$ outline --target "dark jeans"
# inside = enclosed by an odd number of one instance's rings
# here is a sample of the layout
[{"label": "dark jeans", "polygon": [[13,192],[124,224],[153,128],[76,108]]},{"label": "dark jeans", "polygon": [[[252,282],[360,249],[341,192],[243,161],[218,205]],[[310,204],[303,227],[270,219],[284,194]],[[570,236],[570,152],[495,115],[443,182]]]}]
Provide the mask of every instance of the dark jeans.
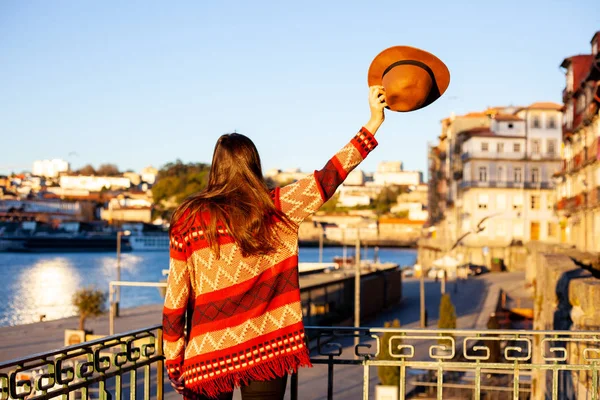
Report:
[{"label": "dark jeans", "polygon": [[[287,374],[286,376],[267,381],[251,381],[248,385],[241,387],[242,400],[282,400],[284,397],[287,381]],[[215,400],[215,398],[212,398],[191,393],[187,393],[183,395],[185,400]],[[233,398],[233,392],[227,392],[219,395],[216,400],[230,400]]]}]

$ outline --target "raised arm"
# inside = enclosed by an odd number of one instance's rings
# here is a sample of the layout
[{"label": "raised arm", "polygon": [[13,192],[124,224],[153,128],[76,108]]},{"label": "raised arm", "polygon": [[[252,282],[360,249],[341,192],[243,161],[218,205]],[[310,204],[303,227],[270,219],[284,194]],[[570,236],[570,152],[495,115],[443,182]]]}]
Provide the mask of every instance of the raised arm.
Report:
[{"label": "raised arm", "polygon": [[350,142],[334,155],[323,168],[300,180],[275,191],[275,200],[283,212],[294,222],[298,224],[315,212],[330,198],[352,170],[363,161],[366,156],[378,145],[374,136],[384,120],[385,94],[382,86],[372,86],[369,92],[369,101],[371,117]]}]

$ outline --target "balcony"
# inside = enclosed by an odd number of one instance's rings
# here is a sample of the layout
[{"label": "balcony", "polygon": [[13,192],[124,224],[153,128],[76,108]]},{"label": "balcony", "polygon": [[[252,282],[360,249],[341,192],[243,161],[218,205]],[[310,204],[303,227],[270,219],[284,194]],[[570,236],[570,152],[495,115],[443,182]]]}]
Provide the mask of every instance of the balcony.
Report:
[{"label": "balcony", "polygon": [[573,212],[583,207],[585,202],[585,195],[582,193],[568,198],[563,198],[558,201],[556,207],[558,211]]},{"label": "balcony", "polygon": [[[547,395],[556,398],[564,391],[563,385],[568,381],[589,382],[591,398],[597,398],[598,349],[600,331],[467,330],[449,330],[381,328],[306,327],[309,346],[312,350],[311,359],[326,385],[321,398],[333,399],[334,387],[348,384],[348,374],[355,370],[362,380],[352,382],[352,398],[368,399],[373,390],[372,367],[393,367],[398,380],[399,399],[409,398],[416,393],[427,391],[438,398],[481,398],[487,394],[519,398],[530,396],[535,381],[540,382]],[[21,359],[0,363],[0,399],[27,399],[74,398],[138,398],[152,399],[177,398],[172,391],[165,393],[161,325],[112,336]],[[299,373],[292,374],[290,381],[290,399],[299,400],[299,381],[309,372],[301,369]],[[335,370],[342,371],[344,378],[335,379]]]},{"label": "balcony", "polygon": [[[484,152],[479,151],[475,152],[466,152],[461,154],[461,161],[465,162],[471,159],[477,159],[500,160],[521,160],[525,159],[525,154],[520,152],[500,152],[502,153],[494,152]],[[552,154],[552,158],[557,158],[556,155]]]},{"label": "balcony", "polygon": [[476,188],[510,188],[533,189],[546,190],[554,188],[554,183],[550,182],[519,182],[497,181],[462,181],[459,186],[461,189]]}]

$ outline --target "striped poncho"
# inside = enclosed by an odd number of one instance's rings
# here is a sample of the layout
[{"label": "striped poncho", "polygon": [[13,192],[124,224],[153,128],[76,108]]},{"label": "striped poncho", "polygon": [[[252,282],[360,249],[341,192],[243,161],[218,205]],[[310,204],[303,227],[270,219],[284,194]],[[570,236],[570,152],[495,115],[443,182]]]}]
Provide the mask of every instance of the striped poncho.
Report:
[{"label": "striped poncho", "polygon": [[[305,344],[298,274],[298,230],[278,229],[282,243],[275,252],[267,255],[242,257],[240,249],[224,230],[219,232],[220,258],[214,256],[200,226],[192,226],[188,231],[171,234],[169,275],[163,313],[164,349],[168,374],[172,378],[184,377],[186,390],[212,397],[240,386],[251,380],[266,380],[281,376],[302,366],[310,366],[309,352]],[[320,170],[300,180],[271,192],[275,205],[297,226],[307,217],[315,212],[332,196],[351,170],[357,166],[377,144],[375,138],[364,127]]]}]

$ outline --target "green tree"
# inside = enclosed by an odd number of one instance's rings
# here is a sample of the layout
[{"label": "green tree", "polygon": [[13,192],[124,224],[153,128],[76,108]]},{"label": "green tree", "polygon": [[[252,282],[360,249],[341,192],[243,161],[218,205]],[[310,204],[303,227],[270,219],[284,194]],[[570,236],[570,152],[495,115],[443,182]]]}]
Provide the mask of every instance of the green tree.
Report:
[{"label": "green tree", "polygon": [[407,188],[403,186],[397,186],[393,185],[384,187],[378,195],[374,202],[375,210],[378,215],[384,215],[389,213],[392,205],[396,204],[398,195],[406,192]]},{"label": "green tree", "polygon": [[[396,386],[399,384],[400,372],[400,367],[392,366],[378,366],[378,375],[382,385]],[[390,353],[390,338],[399,334],[397,333],[391,332],[387,332],[382,335],[380,342],[380,353],[378,359],[383,360],[390,360],[397,361],[398,359],[391,356]],[[390,322],[384,322],[384,328],[400,328],[400,322],[397,318]],[[394,348],[402,343],[401,339],[394,339],[392,342]],[[393,354],[398,354],[398,349],[391,349]]]},{"label": "green tree", "polygon": [[[457,319],[454,305],[453,305],[449,294],[444,294],[441,299],[440,303],[439,312],[438,329],[456,329],[456,321]],[[447,339],[439,339],[438,344],[450,346],[451,342]]]},{"label": "green tree", "polygon": [[77,290],[72,297],[72,303],[77,309],[79,316],[79,330],[85,330],[85,322],[87,318],[102,315],[105,311],[105,305],[107,298],[107,294],[100,290],[90,287]]},{"label": "green tree", "polygon": [[339,197],[339,194],[334,194],[333,196],[320,207],[319,211],[328,212],[332,212],[336,211],[336,209]]},{"label": "green tree", "polygon": [[206,187],[210,166],[202,163],[191,163],[185,164],[180,160],[176,160],[176,162],[167,164],[159,170],[156,183],[152,187],[152,193],[156,208],[157,213],[161,216],[168,217],[173,210],[186,198],[191,195],[200,191]]},{"label": "green tree", "polygon": [[121,174],[117,165],[108,163],[104,163],[106,164],[101,164],[97,170],[96,169],[96,174],[102,176],[117,176]]},{"label": "green tree", "polygon": [[75,172],[79,175],[87,176],[91,176],[96,175],[96,172],[94,168],[91,164],[88,164],[76,171]]}]

